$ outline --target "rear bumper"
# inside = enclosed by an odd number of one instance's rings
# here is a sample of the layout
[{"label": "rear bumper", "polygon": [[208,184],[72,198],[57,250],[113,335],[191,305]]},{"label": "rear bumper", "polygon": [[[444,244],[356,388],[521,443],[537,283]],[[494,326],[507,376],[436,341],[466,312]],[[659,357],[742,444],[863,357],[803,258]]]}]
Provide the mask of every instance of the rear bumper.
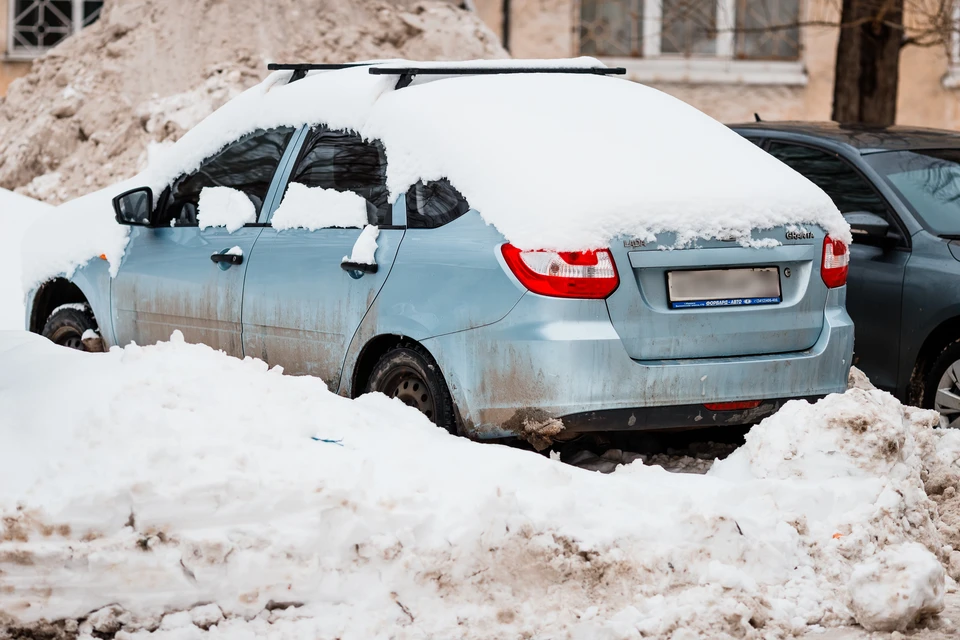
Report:
[{"label": "rear bumper", "polygon": [[709,410],[702,404],[660,407],[640,407],[628,409],[617,409],[595,410],[571,415],[561,416],[565,432],[625,431],[648,430],[695,427],[752,425],[777,412],[783,404],[791,400],[800,399],[810,402],[815,402],[824,396],[813,396],[801,398],[783,398],[763,400],[760,405],[752,409],[720,411]]},{"label": "rear bumper", "polygon": [[[853,323],[843,307],[845,288],[829,291],[821,335],[811,349],[789,353],[740,357],[647,361],[634,361],[628,356],[610,320],[604,301],[551,299],[526,293],[507,317],[490,325],[424,340],[443,371],[465,427],[469,434],[483,438],[516,436],[518,423],[532,415],[568,418],[571,430],[646,429],[662,426],[703,426],[708,412],[692,414],[692,408],[708,403],[747,400],[772,400],[775,407],[787,399],[816,397],[845,391],[853,347]],[[630,425],[627,411],[634,412],[636,420]],[[653,408],[670,408],[659,413],[645,410]],[[658,418],[669,418],[669,425],[660,424]],[[690,418],[690,424],[683,424],[682,413]],[[640,421],[637,409],[647,417]]]}]

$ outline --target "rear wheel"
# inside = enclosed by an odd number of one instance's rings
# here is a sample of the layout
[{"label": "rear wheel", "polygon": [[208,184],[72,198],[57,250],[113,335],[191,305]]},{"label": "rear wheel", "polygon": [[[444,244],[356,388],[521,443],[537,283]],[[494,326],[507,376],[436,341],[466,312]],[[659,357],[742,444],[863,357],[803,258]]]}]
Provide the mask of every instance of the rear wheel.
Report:
[{"label": "rear wheel", "polygon": [[453,434],[457,433],[456,419],[450,394],[439,368],[425,349],[415,345],[397,347],[384,354],[373,368],[366,387],[366,392],[381,392],[389,397],[396,398],[408,405],[417,409],[433,422],[442,428]]},{"label": "rear wheel", "polygon": [[85,344],[83,337],[88,330],[97,331],[97,323],[88,306],[62,307],[57,309],[47,320],[42,331],[42,335],[58,345],[82,351],[94,351],[99,350],[93,345],[100,343],[99,338],[95,340],[88,339]]},{"label": "rear wheel", "polygon": [[925,378],[922,402],[923,407],[936,409],[941,415],[941,427],[960,427],[960,340],[956,340],[945,347],[934,362]]}]

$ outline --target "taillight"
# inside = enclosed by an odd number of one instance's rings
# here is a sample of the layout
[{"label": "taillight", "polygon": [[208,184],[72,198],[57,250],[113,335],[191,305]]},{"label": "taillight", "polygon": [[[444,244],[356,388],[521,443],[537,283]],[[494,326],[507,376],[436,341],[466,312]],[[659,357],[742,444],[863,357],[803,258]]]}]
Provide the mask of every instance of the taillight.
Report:
[{"label": "taillight", "polygon": [[533,293],[553,297],[603,299],[615,291],[620,281],[610,251],[605,249],[575,252],[558,252],[538,250],[521,250],[510,244],[503,244],[502,254],[508,266],[521,283]]},{"label": "taillight", "polygon": [[821,269],[821,275],[824,283],[830,288],[845,286],[847,280],[849,260],[849,252],[848,247],[844,242],[832,238],[828,235],[824,238]]}]

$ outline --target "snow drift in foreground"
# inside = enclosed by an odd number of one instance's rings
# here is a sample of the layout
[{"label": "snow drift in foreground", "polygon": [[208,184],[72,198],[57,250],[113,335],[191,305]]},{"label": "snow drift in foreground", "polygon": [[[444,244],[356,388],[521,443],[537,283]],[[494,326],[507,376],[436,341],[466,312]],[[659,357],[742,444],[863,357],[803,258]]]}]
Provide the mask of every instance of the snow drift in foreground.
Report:
[{"label": "snow drift in foreground", "polygon": [[20,245],[27,228],[45,214],[53,210],[52,206],[0,188],[0,226],[2,230],[0,240],[0,299],[0,330],[23,328],[25,315],[24,302],[24,292],[21,286],[21,258]]},{"label": "snow drift in foreground", "polygon": [[[684,246],[700,238],[734,237],[746,246],[759,246],[751,231],[786,225],[819,225],[836,238],[850,243],[849,227],[828,196],[814,184],[734,132],[685,103],[649,87],[617,78],[583,74],[482,75],[441,79],[417,78],[411,86],[395,91],[397,76],[371,75],[365,66],[317,73],[289,84],[290,72],[277,72],[231,101],[193,128],[134,180],[60,207],[62,217],[80,221],[91,240],[67,246],[50,245],[49,230],[31,231],[30,261],[24,272],[25,289],[80,266],[95,255],[106,254],[115,275],[126,244],[126,229],[117,230],[108,199],[132,185],[150,186],[156,196],[181,174],[190,173],[230,142],[256,130],[321,123],[335,129],[347,129],[383,143],[388,159],[386,179],[392,201],[416,182],[447,178],[482,216],[516,246],[532,249],[578,250],[605,247],[619,235],[652,241],[659,232],[677,232],[677,243]],[[591,57],[568,60],[473,61],[462,65],[597,67],[603,65]],[[388,63],[427,67],[438,63],[395,61]]]},{"label": "snow drift in foreground", "polygon": [[[766,638],[858,620],[871,628],[902,628],[942,607],[944,547],[933,522],[937,510],[925,494],[921,477],[941,472],[960,452],[959,436],[932,431],[936,413],[903,407],[887,393],[855,389],[817,403],[793,402],[750,432],[747,444],[704,476],[675,475],[635,462],[605,476],[505,446],[479,444],[447,435],[412,409],[376,393],[352,401],[329,393],[319,378],[289,377],[257,360],[242,360],[181,341],[88,354],[61,349],[27,333],[0,333],[0,613],[0,626],[58,619],[80,620],[80,631],[109,633],[122,627],[140,637],[196,638],[214,624],[221,637],[375,637],[528,637],[635,638],[653,635]],[[51,389],[69,390],[70,402],[50,402]],[[897,606],[876,606],[878,597]]]}]

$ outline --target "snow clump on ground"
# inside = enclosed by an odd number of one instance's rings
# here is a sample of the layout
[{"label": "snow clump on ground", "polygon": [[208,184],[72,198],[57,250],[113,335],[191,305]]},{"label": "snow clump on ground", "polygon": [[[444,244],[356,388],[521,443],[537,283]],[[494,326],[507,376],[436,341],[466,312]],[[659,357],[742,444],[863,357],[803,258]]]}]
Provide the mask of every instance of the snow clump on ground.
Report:
[{"label": "snow clump on ground", "polygon": [[[201,637],[205,633],[327,637],[487,637],[554,636],[632,638],[683,633],[692,638],[771,638],[858,621],[875,629],[907,628],[942,608],[944,577],[936,572],[954,553],[937,524],[937,504],[924,493],[924,481],[956,479],[960,440],[933,430],[936,413],[904,407],[885,392],[854,389],[813,404],[795,400],[751,431],[744,446],[704,475],[671,474],[637,460],[605,476],[529,452],[452,437],[400,402],[375,394],[351,400],[332,395],[318,378],[286,376],[256,359],[240,360],[181,340],[90,355],[58,348],[32,334],[0,333],[0,530],[0,628],[38,628],[48,622],[101,634],[123,629],[137,638]],[[49,402],[50,389],[70,389],[71,403]],[[863,606],[876,598],[899,598],[895,607]]]}]

